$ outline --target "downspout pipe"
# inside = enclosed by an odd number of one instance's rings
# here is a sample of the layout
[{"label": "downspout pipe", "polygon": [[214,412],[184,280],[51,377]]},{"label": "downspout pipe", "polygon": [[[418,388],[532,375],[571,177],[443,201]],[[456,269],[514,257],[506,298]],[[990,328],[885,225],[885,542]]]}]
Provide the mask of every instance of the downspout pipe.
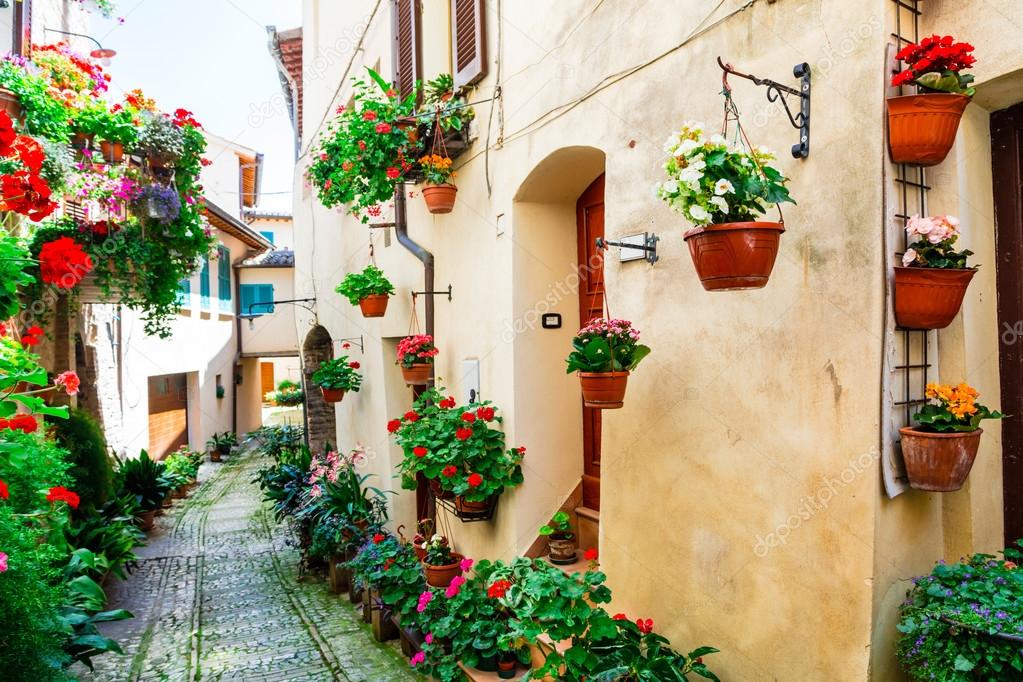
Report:
[{"label": "downspout pipe", "polygon": [[[407,218],[406,193],[404,183],[398,183],[395,192],[395,230],[398,242],[424,264],[424,291],[430,292],[434,291],[434,279],[435,270],[433,254],[411,239],[408,234]],[[434,336],[434,297],[430,295],[425,295],[425,334]]]}]

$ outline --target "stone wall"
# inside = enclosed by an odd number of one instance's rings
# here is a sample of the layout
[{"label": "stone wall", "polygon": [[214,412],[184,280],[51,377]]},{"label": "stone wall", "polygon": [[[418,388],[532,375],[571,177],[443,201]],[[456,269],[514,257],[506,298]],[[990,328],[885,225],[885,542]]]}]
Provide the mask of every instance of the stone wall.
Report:
[{"label": "stone wall", "polygon": [[308,334],[303,345],[303,388],[306,398],[306,427],[309,446],[315,452],[321,451],[326,443],[337,444],[335,409],[334,405],[325,402],[318,387],[312,380],[312,375],[323,361],[333,359],[333,352],[331,336],[323,326],[315,326]]}]

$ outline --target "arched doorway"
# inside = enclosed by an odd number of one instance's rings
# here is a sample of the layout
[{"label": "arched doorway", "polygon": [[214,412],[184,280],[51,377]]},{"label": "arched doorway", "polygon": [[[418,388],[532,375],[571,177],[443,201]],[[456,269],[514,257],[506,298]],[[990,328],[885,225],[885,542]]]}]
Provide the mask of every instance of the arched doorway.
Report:
[{"label": "arched doorway", "polygon": [[325,443],[337,444],[335,409],[333,405],[325,402],[320,391],[312,379],[312,375],[323,361],[333,359],[333,346],[331,336],[324,327],[317,325],[311,329],[304,341],[302,350],[303,386],[306,401],[305,418],[307,439],[312,452],[321,452]]}]

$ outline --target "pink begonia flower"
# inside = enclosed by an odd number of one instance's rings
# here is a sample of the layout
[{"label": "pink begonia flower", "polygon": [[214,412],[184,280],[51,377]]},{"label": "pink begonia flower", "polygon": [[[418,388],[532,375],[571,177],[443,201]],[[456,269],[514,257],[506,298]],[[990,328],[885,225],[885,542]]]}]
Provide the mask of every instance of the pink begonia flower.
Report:
[{"label": "pink begonia flower", "polygon": [[425,611],[428,605],[433,598],[433,594],[430,590],[426,590],[419,596],[417,608],[417,612],[421,613]]},{"label": "pink begonia flower", "polygon": [[917,253],[914,249],[910,248],[904,253],[902,261],[904,267],[908,267],[917,260]]},{"label": "pink begonia flower", "polygon": [[413,667],[424,662],[426,657],[424,652],[420,651],[413,655],[410,660],[410,663]]},{"label": "pink begonia flower", "polygon": [[467,572],[471,569],[474,564],[474,560],[469,558],[464,558],[460,563],[460,568],[463,572]]},{"label": "pink begonia flower", "polygon": [[461,585],[465,583],[466,579],[462,576],[456,576],[451,582],[445,592],[445,596],[450,599],[458,595],[459,594]]},{"label": "pink begonia flower", "polygon": [[434,640],[434,637],[432,633],[428,633],[425,638],[425,640],[424,640],[426,644],[432,644]]},{"label": "pink begonia flower", "polygon": [[8,556],[5,552],[0,552],[0,573],[6,572],[8,569]]}]

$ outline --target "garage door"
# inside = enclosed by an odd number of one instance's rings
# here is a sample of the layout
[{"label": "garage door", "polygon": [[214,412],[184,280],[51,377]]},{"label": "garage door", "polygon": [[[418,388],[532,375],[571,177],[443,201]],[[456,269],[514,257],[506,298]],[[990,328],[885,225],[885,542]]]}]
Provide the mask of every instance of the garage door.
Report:
[{"label": "garage door", "polygon": [[149,452],[152,457],[160,458],[188,443],[187,409],[188,405],[187,390],[187,379],[185,374],[149,377]]}]

